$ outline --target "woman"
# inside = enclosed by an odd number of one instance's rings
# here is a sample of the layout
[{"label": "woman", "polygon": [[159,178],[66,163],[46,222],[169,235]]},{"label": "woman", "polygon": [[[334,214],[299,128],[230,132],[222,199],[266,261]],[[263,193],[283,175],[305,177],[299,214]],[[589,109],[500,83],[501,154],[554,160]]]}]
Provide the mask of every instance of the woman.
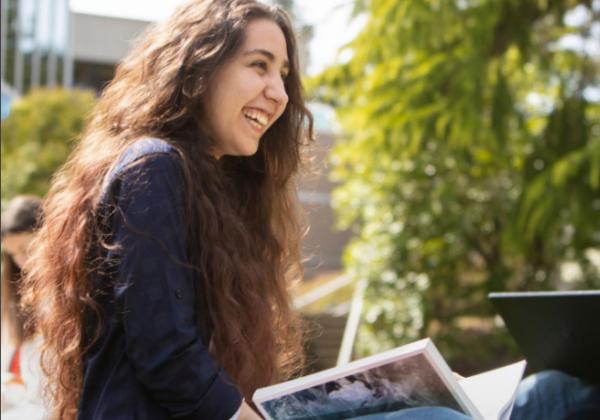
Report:
[{"label": "woman", "polygon": [[37,367],[39,363],[38,343],[32,323],[26,322],[26,317],[19,307],[21,300],[19,290],[21,279],[21,268],[28,258],[33,234],[39,223],[41,207],[41,200],[33,196],[18,196],[11,200],[2,214],[1,229],[2,251],[2,273],[1,277],[2,311],[2,417],[23,418],[23,414],[27,413],[27,418],[42,418],[43,408],[40,397],[40,387],[41,373]]},{"label": "woman", "polygon": [[[194,0],[177,10],[168,21],[151,29],[118,68],[114,80],[106,88],[78,147],[54,180],[44,206],[45,221],[37,237],[36,249],[26,270],[23,298],[45,340],[42,362],[48,377],[53,416],[59,419],[159,419],[176,418],[199,419],[259,418],[247,402],[256,388],[285,379],[302,367],[301,325],[291,310],[286,286],[299,275],[299,227],[292,181],[300,160],[300,151],[304,138],[312,138],[312,118],[303,102],[295,40],[288,17],[278,8],[246,0]],[[404,418],[465,418],[444,408],[426,408],[403,414]]]},{"label": "woman", "polygon": [[37,237],[37,246],[28,270],[23,296],[44,336],[43,366],[48,377],[54,418],[107,419],[119,418],[164,419],[172,417],[226,419],[239,412],[241,418],[257,416],[247,403],[256,388],[287,378],[302,365],[300,323],[291,310],[286,286],[300,274],[299,238],[301,233],[292,182],[300,161],[300,150],[305,138],[312,138],[312,118],[303,101],[295,39],[288,18],[280,8],[245,0],[194,0],[179,8],[167,22],[151,28],[117,69],[114,80],[106,87],[80,143],[54,181],[44,205],[45,221]]}]

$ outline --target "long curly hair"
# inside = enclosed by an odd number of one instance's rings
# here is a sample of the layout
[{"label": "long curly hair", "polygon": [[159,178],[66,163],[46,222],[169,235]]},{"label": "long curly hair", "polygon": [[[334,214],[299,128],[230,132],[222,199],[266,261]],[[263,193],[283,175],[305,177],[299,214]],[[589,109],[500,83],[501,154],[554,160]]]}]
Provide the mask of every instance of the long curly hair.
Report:
[{"label": "long curly hair", "polygon": [[[289,282],[301,277],[300,242],[303,231],[294,186],[294,176],[300,166],[302,146],[313,137],[313,119],[304,102],[300,77],[296,42],[290,21],[283,9],[249,0],[193,0],[177,9],[168,21],[149,28],[137,45],[117,68],[115,77],[104,90],[81,140],[64,166],[55,176],[44,204],[45,221],[36,238],[37,247],[25,271],[23,298],[25,308],[32,308],[33,318],[44,337],[43,366],[49,380],[47,391],[56,419],[75,418],[82,387],[82,361],[91,343],[87,342],[83,314],[95,314],[93,343],[100,336],[102,315],[91,280],[97,261],[91,259],[92,250],[108,246],[102,240],[98,217],[103,180],[125,149],[140,137],[151,136],[167,140],[180,154],[186,183],[186,202],[188,258],[197,271],[207,310],[204,318],[214,327],[211,339],[215,357],[234,378],[246,398],[250,398],[256,388],[284,379],[299,371],[303,362],[301,322],[292,309],[288,290]],[[284,83],[289,100],[283,114],[263,136],[256,154],[250,157],[226,157],[216,160],[210,156],[211,140],[203,131],[202,102],[213,74],[240,47],[248,22],[261,18],[271,19],[280,27],[285,37],[290,69]]]}]

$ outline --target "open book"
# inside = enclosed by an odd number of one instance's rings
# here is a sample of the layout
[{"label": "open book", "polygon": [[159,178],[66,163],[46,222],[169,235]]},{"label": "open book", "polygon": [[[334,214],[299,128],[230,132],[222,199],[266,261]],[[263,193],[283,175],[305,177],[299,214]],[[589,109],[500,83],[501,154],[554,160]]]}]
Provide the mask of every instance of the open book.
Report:
[{"label": "open book", "polygon": [[278,420],[305,419],[320,419],[324,420],[345,419],[362,415],[395,411],[405,408],[428,406],[441,406],[450,408],[479,420],[508,419],[513,405],[516,389],[526,367],[524,361],[462,379],[456,377],[430,339],[423,339],[379,354],[283,383],[259,389],[254,394],[253,401],[266,419]]}]

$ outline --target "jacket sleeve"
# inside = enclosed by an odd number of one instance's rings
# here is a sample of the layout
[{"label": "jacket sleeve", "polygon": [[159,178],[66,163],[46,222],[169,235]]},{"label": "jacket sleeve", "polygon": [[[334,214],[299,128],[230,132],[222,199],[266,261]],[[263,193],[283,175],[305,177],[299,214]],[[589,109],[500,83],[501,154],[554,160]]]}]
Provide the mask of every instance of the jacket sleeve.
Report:
[{"label": "jacket sleeve", "polygon": [[194,277],[199,276],[187,266],[184,203],[184,182],[179,157],[164,153],[150,156],[126,170],[119,176],[118,191],[114,196],[116,205],[113,220],[114,241],[118,245],[119,265],[115,296],[122,311],[121,317],[126,339],[126,353],[134,367],[136,376],[157,403],[166,409],[173,418],[202,419],[229,419],[241,405],[242,398],[233,381],[208,353],[208,345],[198,331],[195,309]]}]

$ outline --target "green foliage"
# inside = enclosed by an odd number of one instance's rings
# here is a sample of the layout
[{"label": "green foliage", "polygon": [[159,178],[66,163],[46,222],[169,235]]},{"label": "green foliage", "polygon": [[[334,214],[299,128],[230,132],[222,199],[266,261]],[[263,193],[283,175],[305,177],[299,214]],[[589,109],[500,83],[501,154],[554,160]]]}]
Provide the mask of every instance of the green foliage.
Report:
[{"label": "green foliage", "polygon": [[[591,1],[489,0],[466,1],[360,0],[355,9],[368,15],[367,24],[355,40],[346,47],[351,53],[349,62],[329,68],[308,85],[315,96],[334,105],[346,135],[339,140],[332,157],[334,179],[342,184],[333,194],[340,225],[358,232],[345,254],[345,264],[352,277],[368,280],[366,311],[358,342],[360,353],[369,353],[431,335],[447,355],[470,357],[460,346],[467,346],[480,365],[492,365],[515,352],[508,337],[492,323],[493,312],[486,299],[486,292],[500,290],[530,290],[563,287],[600,287],[600,270],[591,263],[592,254],[600,251],[600,102],[590,89],[599,85],[599,57],[560,45],[566,35],[589,38],[593,19]],[[568,285],[557,283],[563,262],[575,263],[585,278]],[[564,16],[576,7],[586,12],[584,21],[567,26]],[[455,338],[471,336],[469,330],[478,333],[480,350]]]},{"label": "green foliage", "polygon": [[95,96],[91,91],[43,90],[35,90],[13,104],[10,115],[2,122],[1,137],[1,147],[2,161],[1,165],[2,177],[1,185],[3,202],[19,194],[31,194],[42,196],[46,193],[52,175],[65,161],[82,130],[88,115],[95,103]]}]

